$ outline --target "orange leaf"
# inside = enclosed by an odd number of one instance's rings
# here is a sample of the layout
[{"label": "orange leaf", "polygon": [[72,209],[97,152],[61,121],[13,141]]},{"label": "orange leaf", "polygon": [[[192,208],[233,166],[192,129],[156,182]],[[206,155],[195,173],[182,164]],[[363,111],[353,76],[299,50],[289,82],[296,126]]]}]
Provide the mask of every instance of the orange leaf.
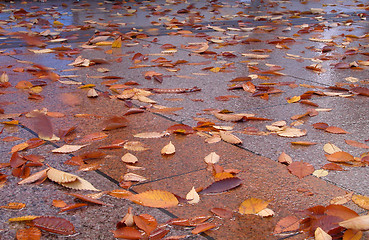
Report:
[{"label": "orange leaf", "polygon": [[85,195],[74,193],[64,193],[71,196],[75,196],[74,197],[83,201],[85,201],[91,203],[102,205],[107,205],[107,204],[99,200]]},{"label": "orange leaf", "polygon": [[133,195],[132,193],[126,190],[122,189],[115,189],[117,190],[113,190],[108,193],[108,194],[117,198],[127,198]]},{"label": "orange leaf", "polygon": [[326,128],[325,131],[330,133],[339,134],[345,134],[349,133],[341,128],[333,126],[330,126]]},{"label": "orange leaf", "polygon": [[23,142],[25,143],[21,143],[16,145],[12,147],[11,152],[12,153],[13,153],[24,150],[25,149],[30,146],[29,145],[27,142]]},{"label": "orange leaf", "polygon": [[89,204],[85,203],[73,203],[75,204],[71,204],[64,207],[60,208],[59,213],[65,212],[73,210],[83,208],[81,207],[85,207]]},{"label": "orange leaf", "polygon": [[15,87],[19,89],[28,89],[32,87],[33,86],[31,82],[23,80],[23,81],[18,82],[16,86]]},{"label": "orange leaf", "polygon": [[358,195],[353,195],[352,197],[352,201],[359,206],[364,209],[369,210],[369,198],[368,196]]},{"label": "orange leaf", "polygon": [[19,240],[37,240],[41,239],[41,230],[35,227],[31,227],[27,229],[26,228],[22,229],[19,229],[16,234],[16,239]]},{"label": "orange leaf", "polygon": [[285,164],[289,165],[290,164],[292,163],[292,158],[284,152],[282,152],[278,159],[279,162]]},{"label": "orange leaf", "polygon": [[137,227],[143,230],[148,236],[154,230],[155,230],[158,224],[155,218],[152,216],[148,214],[142,214],[138,216],[133,216],[134,221]]},{"label": "orange leaf", "polygon": [[288,167],[288,169],[291,173],[292,174],[296,176],[301,179],[302,178],[307,176],[313,173],[314,172],[314,168],[311,164],[301,161],[299,162],[295,162],[291,163]]},{"label": "orange leaf", "polygon": [[178,205],[178,200],[175,196],[175,195],[169,192],[160,190],[150,190],[148,191],[134,195],[128,198],[130,200],[136,203],[144,206],[160,208],[173,207]]},{"label": "orange leaf", "polygon": [[335,163],[329,163],[325,164],[322,168],[322,169],[328,170],[343,171],[344,169],[339,165]]},{"label": "orange leaf", "polygon": [[298,230],[299,229],[299,225],[300,219],[294,216],[288,216],[286,217],[281,219],[276,225],[274,230],[274,234],[279,234],[285,232],[293,232]]},{"label": "orange leaf", "polygon": [[346,152],[340,151],[341,152],[336,152],[332,154],[328,155],[326,155],[326,157],[328,161],[341,163],[342,162],[347,162],[354,161],[354,157],[350,154]]},{"label": "orange leaf", "polygon": [[116,238],[133,239],[141,239],[142,236],[140,231],[138,229],[131,227],[124,227],[117,229],[114,231],[113,231],[115,239]]},{"label": "orange leaf", "polygon": [[17,210],[24,208],[26,205],[23,203],[15,202],[12,202],[8,203],[8,205],[2,206],[0,206],[0,208],[10,209]]},{"label": "orange leaf", "polygon": [[363,233],[364,232],[357,230],[349,229],[344,232],[343,239],[341,240],[358,240],[362,239]]},{"label": "orange leaf", "polygon": [[292,145],[298,145],[305,146],[309,146],[317,144],[317,143],[312,142],[308,141],[298,141],[294,142],[291,142]]},{"label": "orange leaf", "polygon": [[96,132],[94,133],[93,133],[86,135],[78,141],[80,142],[78,143],[88,143],[94,141],[100,140],[105,138],[109,136],[106,133],[102,132]]},{"label": "orange leaf", "polygon": [[54,199],[52,203],[54,207],[61,208],[65,207],[66,206],[68,205],[62,200],[60,200]]},{"label": "orange leaf", "polygon": [[193,234],[198,234],[202,232],[204,232],[210,229],[217,227],[217,225],[213,223],[205,223],[198,225],[198,226],[190,232]]},{"label": "orange leaf", "polygon": [[369,146],[366,144],[362,143],[352,140],[345,140],[346,144],[359,148],[369,149]]}]

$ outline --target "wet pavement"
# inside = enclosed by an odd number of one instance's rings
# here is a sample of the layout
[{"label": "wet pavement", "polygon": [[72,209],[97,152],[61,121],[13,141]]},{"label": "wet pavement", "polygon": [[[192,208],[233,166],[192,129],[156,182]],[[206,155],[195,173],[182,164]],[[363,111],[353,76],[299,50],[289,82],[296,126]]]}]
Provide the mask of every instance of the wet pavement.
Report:
[{"label": "wet pavement", "polygon": [[[56,1],[38,2],[0,2],[0,71],[1,75],[0,106],[2,122],[0,172],[8,177],[1,182],[0,205],[4,206],[11,202],[22,202],[27,206],[19,211],[1,208],[0,239],[14,239],[18,230],[27,226],[22,222],[8,222],[9,218],[31,215],[60,217],[69,220],[78,233],[67,239],[114,239],[113,231],[131,206],[134,215],[149,214],[169,232],[166,239],[306,239],[309,234],[296,231],[275,234],[275,227],[281,219],[290,216],[302,217],[302,210],[319,205],[327,206],[333,198],[352,192],[369,197],[367,171],[369,107],[368,96],[368,5],[365,1],[194,1],[120,1],[85,1],[62,3]],[[59,141],[48,141],[38,147],[18,151],[21,156],[35,155],[45,157],[44,164],[82,177],[103,192],[97,197],[109,205],[94,205],[61,213],[52,200],[62,200],[71,205],[74,198],[64,193],[92,194],[96,192],[66,188],[49,180],[39,184],[17,185],[20,180],[8,165],[15,146],[37,137],[41,130],[50,133],[49,120],[55,135],[62,136]],[[217,180],[214,170],[203,159],[213,151],[221,157],[214,169],[243,180],[240,186],[218,194],[202,195],[198,204],[181,203],[173,208],[150,208],[108,194],[111,190],[125,189],[135,194],[151,190],[165,190],[183,199],[193,186],[199,191]],[[339,163],[344,171],[329,170],[326,176],[317,177],[309,173],[307,177],[299,178],[289,172],[288,167],[277,160],[284,151],[295,162],[303,161],[318,170],[328,163],[324,149],[329,142],[355,157],[354,161]],[[179,227],[166,224],[173,218],[195,218],[209,215],[216,228],[197,234],[190,233],[194,227]],[[240,204],[249,197],[269,201],[268,208],[274,210],[274,216],[263,218],[255,214],[238,214]],[[286,121],[286,125],[306,131],[303,136],[283,137],[268,130],[275,121]],[[80,150],[65,154],[56,154],[51,151],[65,144],[84,145]],[[97,153],[102,156],[85,160],[81,167],[65,163],[73,157]],[[346,130],[347,134],[337,134],[314,128],[314,123],[323,123]],[[111,117],[124,115],[124,127],[103,132],[104,127],[112,123]],[[237,136],[243,144],[233,144],[219,138],[219,129]],[[183,134],[183,126],[173,134],[165,131],[176,124],[184,124],[193,128],[193,133]],[[349,200],[343,205],[363,216],[368,211]],[[230,218],[214,216],[212,208],[228,209],[233,214]],[[121,157],[127,153],[135,154],[139,161],[133,165],[123,163]],[[47,120],[38,122],[30,116],[33,110],[47,112]],[[175,146],[175,153],[167,156],[161,155],[161,149],[170,142]],[[42,239],[60,239],[66,237],[53,233],[42,231]],[[95,63],[82,66],[73,63],[78,56]],[[123,181],[127,173],[138,174],[141,181]],[[241,121],[227,121],[233,114],[250,114]],[[164,133],[156,137],[141,138],[134,135],[154,132]],[[96,89],[98,97],[88,98],[90,89]],[[128,148],[126,143],[140,142],[140,147]],[[32,174],[48,167],[30,167]],[[19,120],[17,124],[8,124],[9,120]],[[220,111],[227,114],[217,118]],[[306,147],[306,141],[315,143]],[[120,44],[115,40],[122,35]],[[105,148],[116,143],[115,148]],[[296,101],[287,101],[298,96]],[[366,232],[362,239],[369,238]]]}]

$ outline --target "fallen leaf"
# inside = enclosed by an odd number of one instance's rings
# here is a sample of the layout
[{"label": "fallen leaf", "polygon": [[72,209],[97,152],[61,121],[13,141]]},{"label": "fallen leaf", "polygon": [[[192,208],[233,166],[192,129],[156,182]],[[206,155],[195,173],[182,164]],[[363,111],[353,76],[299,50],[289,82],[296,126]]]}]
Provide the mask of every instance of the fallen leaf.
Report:
[{"label": "fallen leaf", "polygon": [[148,235],[149,235],[157,228],[158,224],[155,218],[152,216],[148,214],[142,214],[138,216],[133,216],[134,223],[135,223],[137,227],[141,229]]},{"label": "fallen leaf", "polygon": [[69,153],[74,152],[86,146],[87,145],[70,145],[66,144],[59,148],[55,149],[52,150],[53,153]]},{"label": "fallen leaf", "polygon": [[75,233],[76,232],[74,227],[72,223],[65,219],[57,217],[53,217],[43,216],[41,217],[35,218],[32,222],[33,226],[49,232],[55,233],[63,235],[70,235]]},{"label": "fallen leaf", "polygon": [[249,198],[242,202],[238,210],[239,213],[244,214],[256,214],[258,213],[267,207],[269,203],[269,201],[265,201],[261,199],[255,198]]},{"label": "fallen leaf", "polygon": [[333,126],[328,126],[330,127],[325,128],[325,131],[330,133],[339,134],[345,134],[349,133],[341,128]]},{"label": "fallen leaf", "polygon": [[58,200],[54,199],[52,203],[53,206],[58,208],[62,208],[67,206],[67,204],[62,200]]},{"label": "fallen leaf", "polygon": [[220,131],[219,134],[220,132],[220,137],[223,141],[233,144],[242,144],[242,140],[237,137],[234,135],[228,132],[224,131]]},{"label": "fallen leaf", "polygon": [[354,161],[354,157],[350,154],[346,152],[340,151],[341,152],[336,152],[332,154],[328,155],[326,155],[327,160],[331,162],[335,162],[340,163]]},{"label": "fallen leaf", "polygon": [[369,198],[368,196],[358,195],[353,195],[352,197],[352,201],[359,206],[364,209],[369,210]]},{"label": "fallen leaf", "polygon": [[137,157],[130,153],[126,153],[126,154],[122,156],[121,160],[126,163],[134,164],[134,163],[138,162],[138,161]]},{"label": "fallen leaf", "polygon": [[239,186],[242,182],[242,180],[236,177],[232,177],[234,178],[229,178],[217,181],[216,181],[198,193],[201,194],[206,194],[221,193],[230,190]]},{"label": "fallen leaf", "polygon": [[266,208],[257,213],[257,215],[258,215],[265,218],[266,217],[271,217],[275,215],[274,211],[272,209]]},{"label": "fallen leaf", "polygon": [[287,216],[278,221],[278,222],[275,227],[274,232],[274,234],[280,234],[286,232],[294,232],[298,230],[300,225],[300,219],[294,216]]},{"label": "fallen leaf", "polygon": [[226,219],[231,219],[233,216],[233,212],[230,210],[222,208],[212,208],[210,211],[220,217]]},{"label": "fallen leaf", "polygon": [[24,184],[26,184],[33,183],[46,178],[47,176],[47,171],[50,169],[48,168],[45,169],[35,173],[19,182],[18,183],[19,185]]},{"label": "fallen leaf", "polygon": [[133,151],[145,151],[150,149],[143,144],[143,143],[136,141],[129,141],[125,143],[123,147],[128,150]]},{"label": "fallen leaf", "polygon": [[54,168],[49,168],[47,171],[47,177],[51,180],[58,183],[65,183],[72,182],[77,180],[77,176],[66,172],[64,172]]},{"label": "fallen leaf", "polygon": [[0,206],[0,208],[9,209],[15,210],[19,210],[25,208],[26,206],[26,204],[18,202],[11,202],[6,205]]},{"label": "fallen leaf", "polygon": [[315,239],[316,240],[332,240],[332,237],[322,229],[319,227],[317,227],[314,233]]},{"label": "fallen leaf", "polygon": [[198,226],[190,232],[193,234],[198,234],[204,232],[213,228],[217,227],[218,226],[214,223],[205,223],[198,225]]},{"label": "fallen leaf", "polygon": [[194,204],[199,203],[200,199],[199,195],[196,191],[194,187],[193,187],[190,192],[186,195],[186,200],[187,200],[189,204]]},{"label": "fallen leaf", "polygon": [[340,226],[349,229],[357,230],[361,231],[365,231],[369,230],[369,215],[363,215],[365,216],[360,216],[349,219],[338,223],[339,225]]},{"label": "fallen leaf", "polygon": [[340,196],[333,198],[330,202],[330,204],[342,205],[350,201],[353,195],[353,192],[351,192],[342,196]]},{"label": "fallen leaf", "polygon": [[127,173],[123,176],[123,180],[126,181],[139,182],[143,182],[147,180],[146,178],[137,174],[131,173]]},{"label": "fallen leaf", "polygon": [[112,130],[120,128],[126,127],[128,122],[126,118],[118,116],[113,116],[103,122],[103,130],[106,131]]},{"label": "fallen leaf", "polygon": [[31,228],[27,228],[19,229],[16,233],[16,239],[19,240],[37,240],[41,239],[41,230],[36,227],[29,227]]},{"label": "fallen leaf", "polygon": [[31,221],[39,217],[40,216],[28,215],[26,216],[24,216],[12,218],[8,219],[9,222],[18,222]]},{"label": "fallen leaf", "polygon": [[369,149],[369,146],[367,144],[361,143],[357,141],[351,140],[347,140],[347,139],[345,140],[346,144],[359,148]]},{"label": "fallen leaf", "polygon": [[179,202],[175,195],[169,192],[160,190],[150,190],[145,192],[130,196],[128,199],[135,203],[145,206],[149,207],[160,208],[164,208],[177,206]]},{"label": "fallen leaf", "polygon": [[139,133],[134,135],[134,137],[141,138],[160,138],[164,136],[165,136],[165,132],[142,132],[144,133]]},{"label": "fallen leaf", "polygon": [[324,145],[323,149],[326,153],[331,154],[338,152],[339,152],[343,151],[335,145],[330,143],[328,143]]},{"label": "fallen leaf", "polygon": [[290,164],[287,168],[291,173],[301,179],[313,173],[314,172],[314,168],[311,164],[301,161],[297,162],[294,162]]},{"label": "fallen leaf", "polygon": [[100,205],[109,205],[97,199],[95,199],[91,197],[85,195],[74,193],[64,193],[68,195],[69,195],[86,202],[91,203],[92,203]]},{"label": "fallen leaf", "polygon": [[307,141],[297,141],[295,142],[291,142],[292,145],[309,146],[318,144],[313,142]]},{"label": "fallen leaf", "polygon": [[329,172],[323,169],[317,169],[319,170],[315,170],[312,174],[315,176],[319,178],[322,177],[326,176],[330,173]]},{"label": "fallen leaf", "polygon": [[283,164],[289,165],[293,162],[291,157],[284,152],[283,151],[279,157],[278,156],[278,161]]},{"label": "fallen leaf", "polygon": [[175,147],[172,143],[171,141],[161,149],[161,154],[164,155],[170,155],[175,153]]},{"label": "fallen leaf", "polygon": [[109,192],[108,193],[108,194],[117,198],[125,198],[125,199],[133,195],[134,194],[126,190],[122,189],[115,189],[117,190],[113,190]]},{"label": "fallen leaf", "polygon": [[218,162],[219,162],[220,156],[215,153],[216,152],[212,152],[204,158],[204,161],[208,164],[214,164]]},{"label": "fallen leaf", "polygon": [[296,128],[288,127],[286,128],[282,131],[277,133],[278,136],[287,137],[299,137],[303,136],[307,134],[307,131],[305,130],[298,129]]},{"label": "fallen leaf", "polygon": [[357,230],[349,229],[344,232],[343,239],[341,240],[358,240],[362,239],[363,233],[364,232]]},{"label": "fallen leaf", "polygon": [[123,228],[119,228],[111,232],[115,233],[114,234],[114,238],[132,239],[140,239],[142,238],[142,234],[141,233],[138,229],[131,227],[121,227]]}]

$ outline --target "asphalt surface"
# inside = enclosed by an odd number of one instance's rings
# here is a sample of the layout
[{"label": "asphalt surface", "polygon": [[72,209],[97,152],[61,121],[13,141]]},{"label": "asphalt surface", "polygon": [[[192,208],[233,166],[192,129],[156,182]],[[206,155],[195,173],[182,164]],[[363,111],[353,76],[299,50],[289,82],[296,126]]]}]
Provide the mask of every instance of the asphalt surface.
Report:
[{"label": "asphalt surface", "polygon": [[[191,1],[142,1],[114,2],[86,1],[62,3],[57,1],[37,2],[0,2],[0,72],[8,75],[10,86],[2,84],[0,102],[2,125],[1,142],[0,173],[8,175],[0,190],[1,205],[5,206],[10,202],[22,202],[27,206],[19,211],[1,208],[0,239],[14,239],[18,230],[27,226],[22,222],[8,222],[9,218],[29,215],[62,217],[70,221],[78,233],[68,239],[115,239],[112,232],[131,206],[135,215],[149,214],[170,231],[168,239],[307,239],[307,233],[298,232],[275,234],[274,229],[279,220],[290,215],[301,217],[302,210],[319,205],[327,206],[333,198],[352,192],[359,195],[369,196],[367,172],[367,162],[359,162],[368,152],[368,148],[349,145],[347,139],[369,145],[368,120],[369,110],[368,91],[358,95],[354,87],[368,90],[368,4],[363,1],[318,1],[215,2]],[[40,184],[19,185],[20,178],[12,176],[12,168],[8,166],[14,146],[36,137],[47,122],[36,123],[28,114],[34,110],[47,108],[54,133],[76,127],[74,132],[58,141],[48,141],[39,147],[20,151],[21,156],[32,154],[45,157],[44,163],[54,168],[80,176],[105,193],[124,187],[134,194],[150,190],[166,190],[183,198],[193,188],[204,188],[216,180],[203,158],[214,151],[220,156],[219,165],[243,181],[237,188],[219,194],[201,195],[198,204],[184,204],[171,208],[150,208],[104,194],[100,198],[107,206],[93,205],[59,214],[52,200],[63,200],[69,204],[73,203],[73,198],[65,193],[94,193],[67,188],[48,180]],[[300,179],[289,172],[287,166],[277,161],[283,151],[295,162],[302,161],[319,170],[328,162],[323,148],[329,142],[355,157],[356,161],[341,165],[345,171],[326,171],[327,175],[319,177],[311,174]],[[165,225],[172,218],[189,218],[209,215],[217,227],[200,234],[191,234],[192,228]],[[268,207],[274,211],[274,217],[263,218],[255,214],[243,215],[237,212],[241,203],[251,197],[270,201]],[[267,130],[267,126],[277,121],[286,121],[286,124],[306,131],[306,135],[293,138],[280,136]],[[138,138],[133,135],[148,132],[163,132],[175,124],[185,124],[196,129],[194,133],[186,135],[174,133],[155,138]],[[79,171],[77,166],[64,164],[71,157],[95,151],[106,154],[102,158],[84,161],[93,164],[91,169]],[[121,148],[110,150],[98,148],[115,142],[138,141],[149,149],[143,151]],[[139,113],[125,115],[126,127],[105,131],[106,120],[114,116],[120,116],[139,107]],[[242,121],[222,121],[213,114],[220,111],[234,113],[253,114],[260,119],[249,118]],[[117,96],[130,87],[152,92],[147,98],[119,100]],[[246,81],[235,82],[230,80],[245,77],[258,89],[275,88],[279,93],[263,93],[258,96],[241,87]],[[221,140],[207,143],[219,135],[219,128],[230,132],[241,140],[243,144],[234,144]],[[67,154],[56,154],[51,151],[65,144],[88,144],[81,149]],[[312,127],[316,123],[323,123],[346,130],[347,134],[336,134]],[[234,211],[231,219],[215,217],[209,210],[215,207]],[[121,158],[127,151],[139,158],[134,170],[122,162]],[[79,55],[98,64],[85,67],[71,65]],[[306,96],[307,91],[313,91],[309,99],[314,105],[302,104],[304,99],[291,103],[287,100],[295,96]],[[170,140],[176,148],[174,155],[164,156],[159,152]],[[134,173],[144,177],[145,181],[121,181],[126,173]],[[344,205],[362,215],[368,212],[350,200]],[[42,231],[42,239],[61,239],[65,236]],[[112,49],[112,43],[119,35],[123,36],[122,47]],[[108,135],[101,139],[90,138],[83,142],[83,137],[103,133]],[[207,43],[208,49],[200,51],[192,43]],[[99,95],[96,99],[87,97],[88,91],[94,88]],[[204,123],[214,125],[218,128],[194,128]],[[36,53],[30,50],[54,49],[51,53]],[[297,141],[312,142],[310,146],[291,144]],[[32,87],[20,88],[21,81],[28,81]],[[313,116],[295,117],[315,109]],[[48,166],[30,168],[33,174]],[[34,33],[41,41],[23,35]],[[5,122],[18,119],[16,126]],[[147,77],[150,72],[160,77]]]}]

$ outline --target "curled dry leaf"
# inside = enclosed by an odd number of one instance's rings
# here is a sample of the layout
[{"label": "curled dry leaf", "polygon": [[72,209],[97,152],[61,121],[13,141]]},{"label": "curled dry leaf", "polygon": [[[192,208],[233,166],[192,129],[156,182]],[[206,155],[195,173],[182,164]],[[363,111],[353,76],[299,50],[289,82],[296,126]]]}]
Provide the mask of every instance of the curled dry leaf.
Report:
[{"label": "curled dry leaf", "polygon": [[265,201],[261,199],[255,198],[249,198],[242,202],[238,210],[239,213],[244,214],[256,214],[258,213],[267,207],[269,203],[269,201]]},{"label": "curled dry leaf", "polygon": [[195,204],[199,202],[200,201],[200,197],[198,193],[196,191],[194,187],[190,190],[190,191],[186,196],[186,198],[189,204]]},{"label": "curled dry leaf", "polygon": [[32,183],[45,179],[47,176],[47,171],[50,169],[48,168],[45,169],[35,173],[28,177],[24,179],[17,183],[20,185],[23,184],[27,184]]},{"label": "curled dry leaf", "polygon": [[175,147],[172,143],[171,140],[168,144],[161,149],[161,154],[164,155],[170,155],[175,153]]},{"label": "curled dry leaf", "polygon": [[342,205],[350,201],[353,195],[353,192],[351,192],[342,196],[340,196],[333,198],[330,202],[330,204]]},{"label": "curled dry leaf", "polygon": [[74,197],[83,201],[100,205],[107,205],[107,204],[99,200],[85,195],[73,193],[64,193],[66,194]]},{"label": "curled dry leaf", "polygon": [[324,145],[323,149],[326,153],[331,154],[338,152],[339,152],[343,151],[335,145],[330,143],[328,143]]},{"label": "curled dry leaf", "polygon": [[315,239],[316,240],[332,240],[332,237],[322,229],[319,227],[317,227],[314,233]]},{"label": "curled dry leaf", "polygon": [[129,163],[133,164],[137,162],[138,162],[138,161],[137,157],[130,153],[126,153],[126,154],[122,156],[121,160],[126,163]]},{"label": "curled dry leaf", "polygon": [[278,161],[283,164],[289,165],[293,162],[291,157],[284,152],[283,151],[279,157],[278,156]]},{"label": "curled dry leaf", "polygon": [[223,141],[233,144],[242,144],[242,140],[240,139],[236,136],[228,132],[224,131],[220,131],[219,134],[220,132],[220,137]]},{"label": "curled dry leaf", "polygon": [[146,234],[150,235],[150,233],[154,231],[157,228],[158,224],[155,218],[152,216],[148,214],[142,214],[138,216],[133,216],[134,222],[138,228],[142,229]]},{"label": "curled dry leaf", "polygon": [[126,181],[141,182],[148,180],[144,177],[137,174],[131,173],[127,173],[123,176],[123,180]]},{"label": "curled dry leaf", "polygon": [[164,136],[165,136],[165,132],[142,132],[144,133],[139,133],[134,135],[134,137],[141,138],[160,138]]},{"label": "curled dry leaf", "polygon": [[242,183],[242,180],[236,177],[231,177],[233,178],[228,178],[217,181],[216,181],[200,192],[198,193],[201,194],[206,194],[221,193],[237,187]]},{"label": "curled dry leaf", "polygon": [[364,209],[369,210],[369,198],[368,196],[358,195],[353,195],[352,197],[352,201],[359,206]]},{"label": "curled dry leaf", "polygon": [[87,97],[91,98],[95,98],[98,97],[98,93],[97,92],[94,88],[90,88],[92,89],[89,89],[87,93]]},{"label": "curled dry leaf", "polygon": [[145,206],[157,208],[164,208],[177,206],[179,202],[175,195],[167,191],[159,190],[151,190],[142,193],[130,196],[128,199],[135,203]]},{"label": "curled dry leaf", "polygon": [[59,148],[55,149],[52,150],[53,153],[71,153],[76,151],[86,146],[87,145],[70,145],[66,144]]},{"label": "curled dry leaf", "polygon": [[77,179],[75,181],[66,183],[60,183],[62,186],[73,189],[78,190],[87,190],[96,191],[100,191],[100,190],[95,188],[91,183],[84,179],[79,177],[77,177]]},{"label": "curled dry leaf", "polygon": [[77,176],[66,172],[64,172],[54,168],[49,168],[47,171],[47,177],[51,180],[58,183],[65,183],[72,182],[77,180]]},{"label": "curled dry leaf", "polygon": [[257,215],[258,215],[262,217],[271,217],[275,215],[274,211],[272,209],[266,208],[257,213]]},{"label": "curled dry leaf", "polygon": [[46,231],[63,235],[70,235],[75,233],[76,232],[74,227],[72,223],[65,219],[57,217],[53,217],[44,216],[36,218],[32,221],[32,225],[36,227]]},{"label": "curled dry leaf", "polygon": [[220,156],[215,153],[216,152],[212,152],[204,158],[204,161],[208,164],[214,164],[219,162]]},{"label": "curled dry leaf", "polygon": [[369,230],[369,215],[363,215],[365,216],[360,216],[349,219],[338,223],[339,225],[340,226],[349,229],[357,230],[361,231],[365,231]]},{"label": "curled dry leaf", "polygon": [[278,136],[287,137],[291,137],[289,138],[296,137],[301,137],[307,134],[307,131],[305,130],[298,129],[296,128],[288,127],[286,128],[282,131],[277,133]]}]

